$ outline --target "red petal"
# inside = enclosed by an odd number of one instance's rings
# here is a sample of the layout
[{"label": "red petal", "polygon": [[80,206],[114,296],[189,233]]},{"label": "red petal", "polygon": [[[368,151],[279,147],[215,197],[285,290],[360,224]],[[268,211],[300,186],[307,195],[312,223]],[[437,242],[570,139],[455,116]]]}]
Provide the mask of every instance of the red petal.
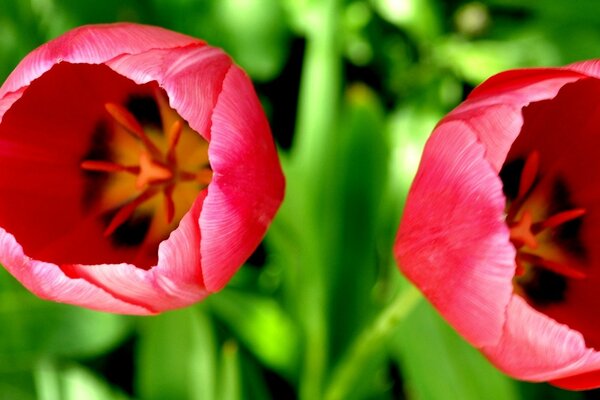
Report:
[{"label": "red petal", "polygon": [[520,132],[523,123],[522,108],[532,102],[554,97],[565,84],[586,77],[578,73],[566,70],[552,69],[534,69],[509,71],[493,76],[473,91],[466,101],[460,105],[444,118],[441,123],[452,120],[460,120],[469,124],[486,149],[485,156],[498,173],[501,169],[512,144]]},{"label": "red petal", "polygon": [[200,266],[200,250],[198,244],[201,240],[198,219],[205,196],[201,195],[196,201],[191,210],[183,217],[178,228],[172,232],[169,238],[160,244],[158,265],[147,270],[143,270],[131,264],[91,265],[71,265],[63,267],[71,278],[83,280],[109,293],[116,298],[125,302],[138,305],[153,312],[160,312],[190,305],[201,300],[209,294],[204,287],[202,273]]}]

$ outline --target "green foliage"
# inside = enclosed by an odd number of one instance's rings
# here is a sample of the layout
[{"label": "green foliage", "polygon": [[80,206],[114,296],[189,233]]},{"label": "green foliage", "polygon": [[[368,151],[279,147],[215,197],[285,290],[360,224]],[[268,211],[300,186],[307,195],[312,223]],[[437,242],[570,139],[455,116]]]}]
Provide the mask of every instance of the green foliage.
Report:
[{"label": "green foliage", "polygon": [[410,398],[433,400],[444,399],[478,400],[482,399],[497,400],[520,399],[515,383],[491,366],[484,357],[457,335],[439,316],[428,303],[422,302],[404,322],[397,332],[392,344],[392,353],[402,367],[406,382],[406,390]]}]

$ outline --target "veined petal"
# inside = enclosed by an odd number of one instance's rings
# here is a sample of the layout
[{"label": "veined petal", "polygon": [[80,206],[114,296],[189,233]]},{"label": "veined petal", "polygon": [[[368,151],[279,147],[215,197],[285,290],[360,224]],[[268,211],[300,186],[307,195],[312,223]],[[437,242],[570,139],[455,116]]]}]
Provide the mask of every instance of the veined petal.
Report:
[{"label": "veined petal", "polygon": [[237,66],[231,66],[225,78],[222,91],[213,113],[209,155],[214,174],[200,218],[200,225],[203,236],[201,243],[202,265],[206,287],[209,291],[219,290],[233,274],[260,242],[282,199],[284,191],[284,181],[266,118],[259,105],[258,99],[248,78]]},{"label": "veined petal", "polygon": [[591,60],[574,63],[569,65],[565,67],[565,69],[578,72],[594,78],[600,78],[600,60],[596,59],[597,60]]},{"label": "veined petal", "polygon": [[[589,314],[599,303],[596,295],[600,274],[596,268],[600,263],[600,248],[597,244],[600,194],[597,187],[598,104],[594,101],[600,92],[597,60],[555,69],[543,69],[508,71],[491,78],[473,91],[466,100],[440,122],[426,145],[422,162],[408,197],[395,249],[400,267],[457,330],[502,370],[517,378],[536,381],[548,381],[559,386],[574,389],[594,388],[600,386],[600,357],[596,317]],[[522,242],[521,229],[528,229],[534,241]],[[532,227],[520,223],[533,217]],[[488,312],[495,307],[498,316]],[[482,160],[490,170],[481,167]],[[477,274],[489,275],[482,279]],[[545,227],[545,221],[554,221]]]},{"label": "veined petal", "polygon": [[162,242],[159,247],[159,258],[158,265],[147,270],[143,270],[131,264],[110,264],[93,266],[87,265],[71,265],[63,267],[72,278],[84,280],[97,287],[126,302],[138,305],[154,313],[187,306],[201,300],[209,294],[204,287],[201,267],[200,253],[198,244],[201,239],[198,221],[205,195],[201,195],[196,201],[191,210],[183,217],[178,228],[173,231],[168,239]]},{"label": "veined petal", "polygon": [[83,26],[72,30],[54,40],[43,45],[26,56],[7,79],[0,90],[0,99],[8,93],[19,90],[60,62],[99,64],[123,54],[137,54],[153,49],[183,47],[192,44],[203,44],[204,42],[198,39],[158,27],[126,23]]},{"label": "veined petal", "polygon": [[74,304],[101,311],[129,314],[149,314],[151,311],[137,304],[127,302],[113,296],[102,289],[82,279],[74,279],[67,276],[57,265],[34,260],[24,254],[22,248],[11,234],[0,228],[0,257],[6,269],[28,289],[43,299]]},{"label": "veined petal", "polygon": [[503,336],[500,342],[493,346],[487,346],[482,349],[488,358],[503,371],[517,378],[538,381],[544,381],[594,370],[600,368],[600,354],[586,347],[583,337],[580,333],[552,319],[530,307],[523,298],[513,295],[506,313],[507,318]]},{"label": "veined petal", "polygon": [[181,116],[187,120],[191,127],[206,139],[210,141],[211,115],[223,86],[223,80],[232,63],[231,59],[219,49],[206,46],[189,46],[191,47],[165,50],[161,49],[134,55],[124,55],[108,62],[107,65],[117,72],[131,79],[140,84],[155,80],[169,93],[170,104]]},{"label": "veined petal", "polygon": [[492,77],[473,90],[466,100],[445,117],[442,121],[459,120],[467,122],[485,147],[485,156],[498,173],[501,169],[512,144],[518,135],[523,122],[521,109],[532,102],[554,97],[564,85],[586,77],[585,75],[572,71],[556,69],[526,69],[504,72]]},{"label": "veined petal", "polygon": [[0,216],[1,236],[0,262],[31,290],[45,298],[102,310],[134,314],[150,314],[188,305],[221,288],[257,246],[283,198],[283,177],[266,118],[249,79],[223,51],[207,46],[203,41],[159,28],[132,24],[111,24],[78,28],[35,50],[23,60],[0,90],[0,182],[10,191],[1,198]]},{"label": "veined petal", "polygon": [[476,346],[494,345],[501,337],[506,311],[513,290],[511,281],[515,268],[515,250],[508,240],[508,229],[503,220],[505,200],[502,194],[501,181],[484,157],[484,148],[468,125],[457,121],[450,121],[438,126],[426,145],[420,167],[409,194],[394,249],[400,267],[407,277],[414,282],[457,330]]}]

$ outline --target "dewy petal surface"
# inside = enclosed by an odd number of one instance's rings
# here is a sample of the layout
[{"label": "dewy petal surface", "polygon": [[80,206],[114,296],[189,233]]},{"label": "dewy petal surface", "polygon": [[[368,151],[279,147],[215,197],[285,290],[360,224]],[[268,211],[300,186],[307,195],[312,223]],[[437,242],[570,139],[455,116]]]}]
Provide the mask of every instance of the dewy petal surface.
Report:
[{"label": "dewy petal surface", "polygon": [[[262,238],[282,199],[284,182],[268,124],[249,79],[221,50],[207,46],[203,41],[160,28],[133,24],[110,24],[78,28],[37,49],[25,58],[0,89],[0,162],[9,166],[0,177],[16,194],[0,199],[0,228],[5,245],[0,250],[0,262],[29,289],[41,297],[107,311],[136,314],[154,313],[191,304],[221,288],[251,253]],[[122,166],[98,156],[94,125],[100,119],[108,120],[105,104],[125,104],[133,96],[154,96],[156,86],[165,91],[168,104],[158,106],[173,108],[196,134],[208,142],[209,170],[195,175],[188,171],[181,172],[182,179],[196,179],[209,185],[192,202],[189,211],[157,247],[156,265],[137,265],[142,249],[118,248],[110,244],[111,231],[77,203],[90,186],[80,167],[136,171],[129,161]],[[163,192],[149,196],[164,196],[169,210],[157,211],[158,217],[171,215],[183,202],[170,200],[169,196],[190,196],[186,191],[165,187]],[[198,152],[170,151],[166,161],[194,165]],[[181,179],[144,155],[140,158],[147,165],[162,173],[160,179]],[[42,118],[22,119],[35,101],[54,123]],[[56,190],[45,190],[44,199],[25,176],[40,179]],[[35,89],[49,94],[66,93],[59,102],[47,103],[52,96],[34,96]],[[125,136],[110,146],[135,144],[140,138]],[[134,176],[114,187],[109,197],[114,199],[126,182],[136,182]],[[26,213],[10,213],[14,206],[26,211],[34,210],[27,223],[23,223]],[[161,111],[162,121],[170,127],[176,120]],[[189,134],[180,137],[181,147],[187,148],[191,142]],[[138,206],[146,213],[156,201],[145,201]],[[57,262],[46,262],[30,258],[32,253]],[[41,214],[47,228],[35,230]],[[137,186],[155,183],[138,179]],[[49,231],[53,237],[50,242],[42,239]],[[137,157],[128,158],[116,153],[122,159],[137,162]],[[75,99],[66,108],[62,99]],[[22,248],[19,237],[28,238]],[[45,166],[34,172],[31,165]],[[156,235],[153,221],[148,229]],[[55,134],[47,134],[49,124]],[[213,253],[225,249],[225,255]],[[72,113],[60,116],[65,109]],[[90,142],[95,153],[89,153]],[[210,200],[207,212],[203,206]],[[93,254],[103,254],[97,260]]]},{"label": "dewy petal surface", "polygon": [[[596,349],[598,325],[594,317],[597,306],[598,253],[597,241],[600,218],[595,204],[600,200],[600,193],[593,184],[597,180],[596,142],[600,141],[596,84],[588,78],[598,76],[600,71],[597,60],[570,65],[562,69],[540,69],[509,71],[491,78],[471,93],[467,99],[440,122],[426,146],[421,164],[408,198],[395,249],[400,268],[424,293],[456,329],[503,371],[518,378],[537,381],[548,380],[559,386],[572,389],[587,389],[600,386],[600,354]],[[558,306],[536,309],[513,290],[492,292],[487,300],[502,305],[502,316],[481,312],[482,299],[489,288],[464,274],[469,261],[481,256],[479,263],[471,268],[500,277],[498,260],[504,260],[505,274],[498,287],[511,286],[516,266],[514,256],[515,250],[507,234],[503,208],[489,191],[504,196],[498,176],[505,163],[514,160],[520,148],[522,159],[533,150],[540,151],[540,175],[549,176],[549,165],[560,173],[559,188],[564,181],[568,190],[568,209],[555,211],[584,210],[583,223],[577,234],[586,249],[588,269],[582,277],[569,278],[567,297],[574,307],[562,309]],[[468,155],[478,160],[461,161],[464,168],[479,168],[472,182],[447,175],[457,173],[458,168],[448,167],[445,173],[433,159],[462,160],[470,145],[456,146],[457,130],[463,135],[472,135],[483,150]],[[471,217],[492,206],[496,206],[496,216],[490,214],[489,220],[499,222],[495,229],[484,217],[480,222]],[[473,247],[467,246],[461,228],[482,237]],[[454,208],[447,203],[452,197],[468,199],[469,204]],[[489,173],[477,163],[484,159],[493,172],[487,183],[484,178]],[[481,318],[476,322],[472,315],[478,312]],[[460,295],[461,310],[455,306]],[[444,195],[445,190],[461,192]],[[459,123],[448,130],[448,123]],[[526,133],[521,137],[524,129],[537,134]]]}]

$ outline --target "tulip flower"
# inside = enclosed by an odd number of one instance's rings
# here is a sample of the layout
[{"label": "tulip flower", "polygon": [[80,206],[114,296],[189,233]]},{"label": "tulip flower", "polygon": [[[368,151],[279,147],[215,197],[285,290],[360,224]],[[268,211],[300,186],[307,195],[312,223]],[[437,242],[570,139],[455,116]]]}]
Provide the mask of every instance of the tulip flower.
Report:
[{"label": "tulip flower", "polygon": [[596,227],[600,221],[600,112],[600,61],[590,61],[555,69],[529,69],[504,72],[491,78],[475,89],[466,100],[439,122],[426,145],[418,171],[407,199],[394,250],[399,267],[459,333],[505,373],[523,380],[548,381],[560,387],[577,390],[600,387],[600,247]]},{"label": "tulip flower", "polygon": [[42,46],[24,58],[0,89],[0,263],[29,290],[45,299],[74,304],[93,309],[126,314],[152,314],[189,305],[222,288],[258,245],[283,198],[284,182],[268,123],[248,77],[224,52],[197,39],[156,27],[122,23],[79,27]]}]

